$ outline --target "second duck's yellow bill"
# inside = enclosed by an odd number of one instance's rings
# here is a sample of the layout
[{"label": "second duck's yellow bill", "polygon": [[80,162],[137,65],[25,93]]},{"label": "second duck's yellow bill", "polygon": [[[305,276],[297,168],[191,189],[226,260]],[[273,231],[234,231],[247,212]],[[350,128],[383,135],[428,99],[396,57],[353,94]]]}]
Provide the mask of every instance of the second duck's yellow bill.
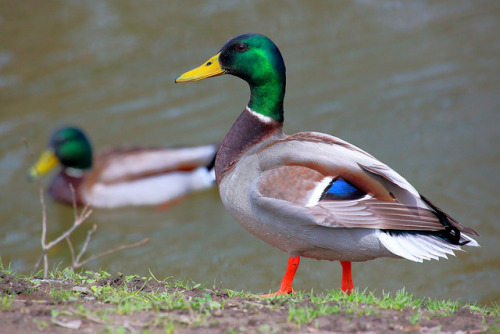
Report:
[{"label": "second duck's yellow bill", "polygon": [[40,176],[47,173],[59,164],[58,160],[53,150],[45,150],[41,155],[36,164],[30,169],[29,174],[30,179],[36,179],[40,174]]},{"label": "second duck's yellow bill", "polygon": [[218,60],[220,53],[218,53],[202,65],[192,70],[185,73],[178,77],[175,81],[177,83],[181,82],[185,82],[198,81],[206,78],[223,75],[225,72],[221,67]]}]

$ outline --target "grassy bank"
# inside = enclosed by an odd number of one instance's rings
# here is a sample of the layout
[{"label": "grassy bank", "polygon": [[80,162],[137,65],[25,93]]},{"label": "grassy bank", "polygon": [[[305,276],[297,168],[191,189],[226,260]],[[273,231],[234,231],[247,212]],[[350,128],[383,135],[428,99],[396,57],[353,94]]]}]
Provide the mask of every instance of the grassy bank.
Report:
[{"label": "grassy bank", "polygon": [[250,293],[219,289],[185,281],[159,280],[152,275],[148,277],[114,275],[104,272],[75,272],[71,269],[57,270],[50,273],[50,278],[45,280],[36,275],[30,276],[16,275],[3,268],[0,273],[0,322],[4,331],[62,333],[78,330],[91,333],[182,333],[186,332],[225,333],[253,332],[258,333],[297,332],[418,332],[433,333],[462,331],[466,333],[500,332],[500,305],[488,307],[451,301],[420,298],[403,291],[392,294],[381,293],[379,297],[368,291],[357,291],[350,296],[336,290],[320,293],[298,291],[296,295],[264,299],[256,297]]}]

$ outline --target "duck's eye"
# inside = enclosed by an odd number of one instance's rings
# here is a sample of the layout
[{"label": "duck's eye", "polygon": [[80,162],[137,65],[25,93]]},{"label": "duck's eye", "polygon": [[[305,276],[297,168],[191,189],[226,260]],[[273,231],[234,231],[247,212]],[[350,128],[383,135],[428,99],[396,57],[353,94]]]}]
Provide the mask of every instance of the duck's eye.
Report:
[{"label": "duck's eye", "polygon": [[241,43],[240,43],[235,46],[235,50],[239,52],[242,52],[247,50],[247,46],[245,44]]}]

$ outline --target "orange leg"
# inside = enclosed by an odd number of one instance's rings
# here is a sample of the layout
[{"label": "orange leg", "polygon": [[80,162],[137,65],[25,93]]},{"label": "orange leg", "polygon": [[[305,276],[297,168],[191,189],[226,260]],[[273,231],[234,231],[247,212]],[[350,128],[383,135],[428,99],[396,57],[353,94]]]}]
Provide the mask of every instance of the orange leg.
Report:
[{"label": "orange leg", "polygon": [[341,289],[349,295],[353,289],[353,285],[351,269],[351,262],[345,261],[340,261],[340,262],[342,266],[342,276]]},{"label": "orange leg", "polygon": [[287,269],[285,274],[282,280],[280,290],[274,293],[260,295],[260,297],[269,297],[278,296],[284,294],[288,294],[292,293],[295,294],[292,287],[293,281],[294,276],[298,268],[300,261],[300,257],[298,256],[296,257],[289,257]]}]

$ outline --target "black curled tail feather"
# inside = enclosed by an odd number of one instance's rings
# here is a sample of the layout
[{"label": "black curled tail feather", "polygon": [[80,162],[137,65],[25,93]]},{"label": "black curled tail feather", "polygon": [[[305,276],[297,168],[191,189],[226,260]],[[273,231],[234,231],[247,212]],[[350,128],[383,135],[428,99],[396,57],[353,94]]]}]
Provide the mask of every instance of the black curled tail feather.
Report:
[{"label": "black curled tail feather", "polygon": [[421,199],[430,207],[434,210],[436,215],[441,223],[445,226],[445,230],[436,234],[440,237],[446,239],[451,243],[456,245],[463,246],[471,241],[465,241],[461,242],[461,233],[464,233],[476,236],[480,236],[477,232],[472,229],[461,224],[446,213],[430,201],[424,196],[420,195]]}]

